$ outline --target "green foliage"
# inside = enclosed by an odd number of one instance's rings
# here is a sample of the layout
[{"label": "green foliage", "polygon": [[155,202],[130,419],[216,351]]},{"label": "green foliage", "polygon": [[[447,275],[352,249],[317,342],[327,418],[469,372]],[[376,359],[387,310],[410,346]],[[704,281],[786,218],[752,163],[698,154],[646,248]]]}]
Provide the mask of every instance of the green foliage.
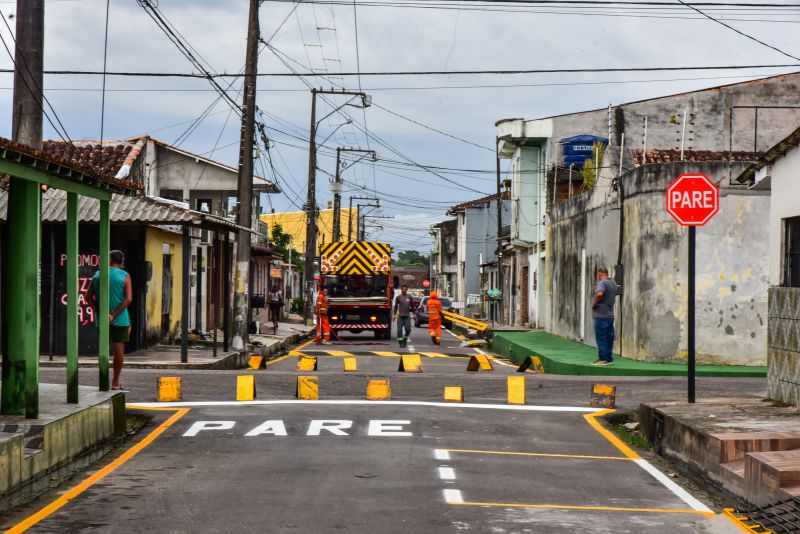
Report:
[{"label": "green foliage", "polygon": [[583,190],[590,190],[594,188],[597,182],[599,172],[598,171],[602,166],[604,156],[605,148],[604,144],[599,142],[594,142],[592,149],[592,158],[585,161],[583,168],[581,170],[583,181]]},{"label": "green foliage", "polygon": [[430,260],[429,256],[426,256],[415,250],[410,250],[408,251],[402,251],[398,252],[397,259],[393,261],[394,265],[399,267],[422,268],[427,268]]},{"label": "green foliage", "polygon": [[303,314],[304,310],[304,299],[301,297],[296,297],[291,299],[290,313]]},{"label": "green foliage", "polygon": [[622,424],[612,425],[612,431],[623,441],[628,444],[643,450],[652,450],[652,445],[645,436],[638,432],[630,430]]},{"label": "green foliage", "polygon": [[[291,237],[290,235],[284,232],[280,224],[275,224],[272,228],[270,240],[275,247],[277,252],[281,254],[282,259],[285,263],[289,263],[289,253]],[[303,263],[299,254],[293,252],[291,256],[291,262],[298,272],[302,272]]]}]

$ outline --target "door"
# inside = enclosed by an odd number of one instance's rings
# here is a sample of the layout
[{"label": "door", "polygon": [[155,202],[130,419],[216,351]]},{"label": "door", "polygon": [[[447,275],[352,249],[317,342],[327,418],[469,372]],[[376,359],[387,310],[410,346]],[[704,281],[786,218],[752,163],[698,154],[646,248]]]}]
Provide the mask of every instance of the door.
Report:
[{"label": "door", "polygon": [[162,282],[161,319],[161,336],[163,341],[170,337],[170,328],[171,324],[170,317],[170,313],[172,305],[172,285],[173,281],[172,272],[172,259],[171,246],[168,244],[163,244]]}]

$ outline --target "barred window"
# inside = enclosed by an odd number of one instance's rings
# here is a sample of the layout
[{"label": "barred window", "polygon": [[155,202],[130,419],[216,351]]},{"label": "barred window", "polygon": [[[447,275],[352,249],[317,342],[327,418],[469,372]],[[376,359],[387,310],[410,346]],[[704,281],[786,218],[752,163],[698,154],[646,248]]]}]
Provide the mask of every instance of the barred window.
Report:
[{"label": "barred window", "polygon": [[800,287],[800,217],[784,218],[784,242],[783,265],[783,287]]}]

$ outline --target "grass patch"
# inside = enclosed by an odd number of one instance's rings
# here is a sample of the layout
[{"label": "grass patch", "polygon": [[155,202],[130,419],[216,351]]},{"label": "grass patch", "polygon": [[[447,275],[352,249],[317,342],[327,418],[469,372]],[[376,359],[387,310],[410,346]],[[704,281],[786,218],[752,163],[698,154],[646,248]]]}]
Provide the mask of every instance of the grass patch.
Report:
[{"label": "grass patch", "polygon": [[640,449],[650,451],[652,450],[652,445],[647,438],[637,431],[632,431],[622,424],[611,425],[611,429],[621,440],[627,444]]}]

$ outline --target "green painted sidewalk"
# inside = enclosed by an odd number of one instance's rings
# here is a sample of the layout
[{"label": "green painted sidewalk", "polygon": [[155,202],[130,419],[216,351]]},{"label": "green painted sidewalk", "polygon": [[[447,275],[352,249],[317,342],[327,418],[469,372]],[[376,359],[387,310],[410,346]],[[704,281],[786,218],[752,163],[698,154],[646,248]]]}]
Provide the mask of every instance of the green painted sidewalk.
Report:
[{"label": "green painted sidewalk", "polygon": [[[621,358],[615,354],[614,364],[610,366],[592,366],[591,363],[597,359],[597,349],[593,347],[563,338],[549,333],[528,331],[530,332],[498,332],[493,334],[491,346],[495,352],[519,364],[528,356],[539,356],[546,373],[565,375],[643,376],[685,376],[687,372],[685,364],[644,362]],[[697,376],[744,377],[766,377],[767,368],[762,366],[751,366],[697,365]]]}]

